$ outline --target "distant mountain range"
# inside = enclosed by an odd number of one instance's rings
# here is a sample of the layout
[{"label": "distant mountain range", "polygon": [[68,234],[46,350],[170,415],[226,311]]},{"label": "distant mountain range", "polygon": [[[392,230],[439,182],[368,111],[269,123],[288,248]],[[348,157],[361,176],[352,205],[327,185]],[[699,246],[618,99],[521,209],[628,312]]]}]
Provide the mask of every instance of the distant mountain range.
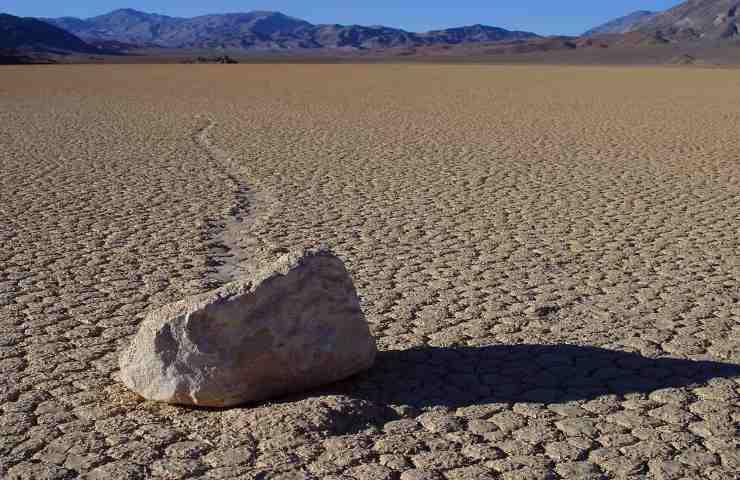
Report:
[{"label": "distant mountain range", "polygon": [[740,0],[688,0],[670,9],[660,12],[638,11],[595,28],[584,34],[589,36],[605,33],[616,33],[639,32],[646,34],[654,34],[668,41],[675,42],[703,40],[737,40],[740,36],[738,24],[738,13],[740,13]]},{"label": "distant mountain range", "polygon": [[193,18],[179,18],[147,13],[129,9],[120,9],[107,14],[87,19],[70,18],[47,18],[42,20],[76,35],[89,43],[114,41],[143,46],[157,46],[170,48],[213,49],[239,49],[250,50],[340,48],[363,49],[485,42],[520,40],[539,38],[532,32],[512,31],[497,27],[478,25],[420,33],[382,26],[371,26],[327,24],[317,25],[276,12],[260,11],[244,13],[205,15]]}]

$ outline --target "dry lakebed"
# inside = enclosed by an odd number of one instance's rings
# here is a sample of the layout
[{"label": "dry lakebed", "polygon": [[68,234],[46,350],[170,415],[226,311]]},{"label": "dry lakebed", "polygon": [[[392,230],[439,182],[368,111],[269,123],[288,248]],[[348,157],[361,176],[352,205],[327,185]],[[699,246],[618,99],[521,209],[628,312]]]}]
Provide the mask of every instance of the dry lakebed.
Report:
[{"label": "dry lakebed", "polygon": [[[324,479],[328,480],[595,479],[739,479],[740,467],[740,76],[735,69],[442,65],[253,65],[0,66],[0,479]],[[298,247],[328,246],[347,267],[378,350],[372,369],[311,391],[226,409],[188,408],[147,401],[122,385],[118,360],[148,313],[189,296],[212,291]]]}]

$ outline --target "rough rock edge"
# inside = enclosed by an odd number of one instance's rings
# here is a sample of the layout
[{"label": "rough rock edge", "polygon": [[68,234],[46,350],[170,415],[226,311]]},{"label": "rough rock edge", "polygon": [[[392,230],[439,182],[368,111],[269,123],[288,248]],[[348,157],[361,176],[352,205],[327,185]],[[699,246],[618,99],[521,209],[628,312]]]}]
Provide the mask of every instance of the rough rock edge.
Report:
[{"label": "rough rock edge", "polygon": [[[176,405],[224,408],[267,400],[272,397],[265,397],[261,399],[249,399],[236,401],[227,399],[223,402],[204,401],[191,392],[184,395],[190,399],[183,402],[182,392],[175,388],[172,399],[147,394],[148,389],[132,381],[123,371],[129,369],[135,356],[132,349],[137,338],[141,336],[156,339],[161,329],[166,328],[166,324],[179,321],[196,312],[227,301],[236,296],[254,293],[264,284],[286,275],[299,268],[310,260],[320,257],[339,263],[345,271],[351,285],[351,276],[344,266],[342,260],[327,247],[322,245],[318,247],[307,247],[295,250],[278,258],[275,262],[265,265],[254,274],[252,278],[243,278],[229,283],[215,290],[191,297],[162,307],[148,314],[142,323],[139,330],[119,356],[119,380],[138,395],[151,400]],[[371,367],[377,354],[377,348],[373,346],[373,352],[369,360],[354,368],[325,382],[305,387],[306,390],[345,379]],[[284,391],[286,395],[300,391],[301,389]],[[372,335],[367,325],[367,333],[372,342]],[[360,308],[359,298],[356,297],[357,307]],[[364,321],[364,315],[360,314]]]}]

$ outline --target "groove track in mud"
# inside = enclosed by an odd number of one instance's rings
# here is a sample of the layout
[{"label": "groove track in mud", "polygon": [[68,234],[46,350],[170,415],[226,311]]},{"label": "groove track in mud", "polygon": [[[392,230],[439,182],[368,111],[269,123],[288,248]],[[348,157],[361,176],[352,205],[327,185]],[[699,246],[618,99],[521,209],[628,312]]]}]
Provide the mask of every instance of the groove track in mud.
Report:
[{"label": "groove track in mud", "polygon": [[[218,124],[209,118],[207,125],[197,130],[192,139],[202,149],[217,168],[223,169],[234,191],[234,202],[221,219],[211,219],[207,224],[207,235],[211,241],[209,245],[209,260],[216,268],[212,279],[219,283],[225,283],[247,275],[253,272],[265,251],[271,249],[253,233],[257,223],[274,214],[276,205],[271,196],[266,194],[259,195],[249,188],[243,179],[247,176],[244,168],[235,161],[231,155],[213,142],[210,133]],[[263,209],[263,215],[257,215],[257,206]]]}]

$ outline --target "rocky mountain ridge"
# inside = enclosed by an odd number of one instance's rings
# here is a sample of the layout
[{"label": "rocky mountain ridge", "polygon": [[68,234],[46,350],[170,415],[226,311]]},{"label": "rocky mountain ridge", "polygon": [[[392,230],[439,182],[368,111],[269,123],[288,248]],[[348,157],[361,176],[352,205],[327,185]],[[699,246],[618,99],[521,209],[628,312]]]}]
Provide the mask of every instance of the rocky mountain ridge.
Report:
[{"label": "rocky mountain ridge", "polygon": [[673,43],[686,41],[713,40],[740,40],[740,30],[738,26],[738,14],[740,10],[740,0],[688,0],[678,5],[662,12],[635,12],[629,15],[608,22],[585,33],[588,36],[607,33],[620,33],[637,32],[654,35]]},{"label": "rocky mountain ridge", "polygon": [[418,33],[382,26],[373,26],[326,24],[316,25],[278,12],[262,11],[243,13],[205,15],[192,18],[180,18],[146,13],[130,9],[120,9],[107,14],[87,19],[81,19],[68,17],[42,19],[51,24],[64,29],[90,42],[113,41],[139,45],[153,45],[170,48],[243,49],[293,49],[338,48],[360,49],[421,46],[428,45],[523,40],[539,37],[532,32],[512,31],[497,27],[477,25]]},{"label": "rocky mountain ridge", "polygon": [[723,40],[740,38],[738,29],[737,16],[740,6],[740,0],[689,0],[675,7],[659,13],[638,25],[637,30],[647,32],[658,32],[665,37],[674,41],[691,40]]}]

